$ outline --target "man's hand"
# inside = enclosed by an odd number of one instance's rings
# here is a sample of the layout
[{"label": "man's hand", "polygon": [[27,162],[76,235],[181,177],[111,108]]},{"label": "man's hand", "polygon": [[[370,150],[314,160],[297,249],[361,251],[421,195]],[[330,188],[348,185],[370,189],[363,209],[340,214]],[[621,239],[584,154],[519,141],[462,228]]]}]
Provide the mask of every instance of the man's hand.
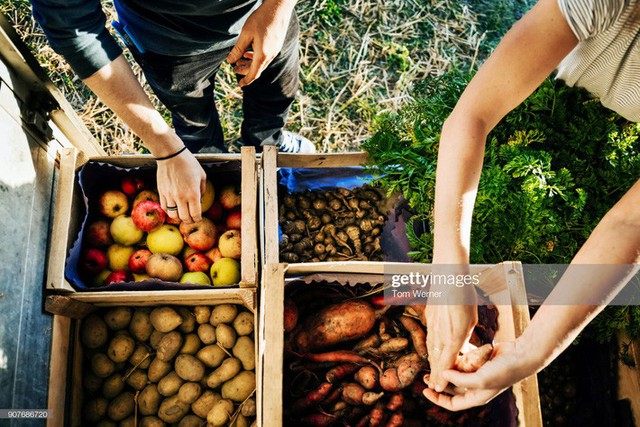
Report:
[{"label": "man's hand", "polygon": [[238,40],[226,59],[231,64],[249,56],[244,54],[252,47],[253,55],[247,59],[251,61],[248,67],[238,74],[245,75],[238,84],[242,87],[246,86],[256,80],[281,50],[284,42],[295,2],[291,0],[266,0],[247,19],[242,29]]},{"label": "man's hand", "polygon": [[[175,219],[179,217],[182,221],[189,223],[201,220],[201,207],[200,198],[205,189],[206,175],[200,164],[189,151],[185,150],[184,152],[173,158],[157,162],[157,185],[160,197],[161,206],[171,218]],[[177,211],[166,208],[168,207],[177,207]]]}]

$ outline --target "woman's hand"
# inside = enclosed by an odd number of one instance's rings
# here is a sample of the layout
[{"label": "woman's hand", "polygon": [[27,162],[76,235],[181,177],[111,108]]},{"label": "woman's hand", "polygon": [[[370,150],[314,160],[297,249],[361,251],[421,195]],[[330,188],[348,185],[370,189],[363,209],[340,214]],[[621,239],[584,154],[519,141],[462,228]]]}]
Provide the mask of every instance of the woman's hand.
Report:
[{"label": "woman's hand", "polygon": [[[190,151],[186,150],[178,156],[157,162],[157,185],[162,208],[167,212],[168,216],[174,219],[178,218],[187,223],[201,221],[201,207],[200,198],[205,189],[206,175],[203,169]],[[177,207],[177,210],[168,208]]]},{"label": "woman's hand", "polygon": [[442,378],[453,385],[444,390],[449,393],[438,392],[432,388],[434,384],[425,376],[425,382],[431,387],[424,390],[425,397],[433,403],[451,411],[458,411],[485,404],[514,384],[538,371],[538,366],[533,362],[534,358],[522,352],[519,347],[519,342],[496,343],[491,360],[474,373],[464,373],[450,369],[442,372]]}]

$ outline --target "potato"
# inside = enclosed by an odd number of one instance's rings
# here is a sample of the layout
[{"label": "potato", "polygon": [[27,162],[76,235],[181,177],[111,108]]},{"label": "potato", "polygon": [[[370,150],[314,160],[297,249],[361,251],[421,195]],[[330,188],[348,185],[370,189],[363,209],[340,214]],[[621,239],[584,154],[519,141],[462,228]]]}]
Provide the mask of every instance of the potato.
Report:
[{"label": "potato", "polygon": [[145,415],[152,415],[157,413],[160,404],[161,396],[157,389],[157,386],[154,384],[149,384],[141,391],[138,397],[137,401],[140,414]]},{"label": "potato", "polygon": [[209,412],[215,403],[221,399],[220,394],[209,390],[205,390],[202,394],[191,406],[191,410],[195,414],[201,418],[206,418]]},{"label": "potato", "polygon": [[256,386],[255,373],[251,371],[242,371],[232,379],[224,383],[221,390],[223,399],[230,399],[236,402],[241,402],[248,398],[254,391]]},{"label": "potato", "polygon": [[225,399],[221,399],[213,405],[207,416],[207,422],[209,426],[219,427],[226,425],[234,411],[234,407],[233,403],[229,400]]},{"label": "potato", "polygon": [[178,396],[180,400],[186,403],[190,404],[196,401],[200,396],[202,392],[202,388],[199,383],[191,382],[187,382],[181,386],[178,392]]},{"label": "potato", "polygon": [[232,323],[235,318],[237,314],[238,310],[236,306],[232,304],[221,304],[213,308],[210,319],[210,323],[214,326],[217,326],[222,323]]},{"label": "potato", "polygon": [[202,343],[200,339],[196,333],[190,333],[192,334],[185,335],[183,344],[179,351],[180,354],[188,354],[195,355],[200,348]]},{"label": "potato", "polygon": [[163,337],[158,345],[156,356],[159,359],[165,361],[170,361],[178,352],[182,345],[183,338],[181,334],[177,331],[173,331],[168,333]]},{"label": "potato", "polygon": [[221,324],[216,327],[216,335],[217,343],[223,347],[223,348],[230,349],[235,345],[236,339],[236,333],[234,329],[230,326],[226,324]]},{"label": "potato", "polygon": [[257,411],[256,408],[256,402],[255,398],[248,398],[241,406],[241,414],[246,417],[251,417],[255,416]]},{"label": "potato", "polygon": [[169,307],[161,307],[153,309],[150,315],[150,319],[153,326],[157,331],[166,333],[172,331],[182,324],[183,321],[180,315],[173,309]]},{"label": "potato", "polygon": [[215,327],[209,324],[201,324],[198,328],[197,334],[201,341],[206,345],[215,343],[216,339],[216,331]]},{"label": "potato", "polygon": [[193,313],[188,309],[184,307],[178,307],[176,310],[182,319],[182,323],[179,327],[180,331],[186,334],[193,332],[195,330],[196,324],[195,318]]},{"label": "potato", "polygon": [[178,427],[200,427],[206,424],[204,419],[201,418],[195,415],[191,414],[186,416],[182,419],[178,425]]},{"label": "potato", "polygon": [[247,419],[241,414],[242,413],[238,414],[234,421],[228,426],[232,427],[249,427],[249,423]]},{"label": "potato", "polygon": [[210,307],[206,306],[196,306],[195,308],[194,306],[194,311],[195,319],[198,324],[202,324],[207,323],[209,322],[211,311]]},{"label": "potato", "polygon": [[154,330],[151,335],[149,339],[149,343],[153,350],[156,350],[161,340],[166,334],[158,331]]},{"label": "potato", "polygon": [[105,378],[111,375],[115,370],[115,365],[113,361],[106,355],[102,353],[95,353],[91,359],[91,365],[92,369],[96,376],[101,378]]},{"label": "potato", "polygon": [[206,367],[213,368],[218,367],[222,362],[227,355],[218,345],[211,345],[203,347],[196,355],[196,358],[203,362]]},{"label": "potato", "polygon": [[130,357],[128,361],[132,366],[136,366],[141,369],[147,369],[151,362],[152,358],[150,357],[151,353],[151,349],[144,344],[139,343]]},{"label": "potato", "polygon": [[103,379],[97,376],[91,371],[88,371],[83,373],[83,387],[87,390],[91,392],[96,392],[101,389],[103,383]]},{"label": "potato", "polygon": [[136,417],[131,416],[127,418],[119,422],[118,427],[136,427],[135,418]]},{"label": "potato", "polygon": [[242,336],[249,335],[253,332],[254,328],[254,317],[253,313],[247,312],[240,312],[236,317],[233,322],[233,326],[238,336]]},{"label": "potato", "polygon": [[84,420],[90,423],[95,423],[97,422],[106,415],[109,403],[107,399],[99,397],[91,400],[86,403],[83,408],[83,414]]},{"label": "potato", "polygon": [[139,427],[165,427],[166,423],[158,418],[154,416],[147,416],[145,417],[144,417],[140,420]]},{"label": "potato", "polygon": [[117,396],[123,392],[125,386],[125,382],[122,374],[116,373],[109,377],[105,380],[102,386],[102,392],[103,396],[107,399],[112,399]]},{"label": "potato", "polygon": [[111,309],[107,310],[103,317],[106,324],[110,329],[116,331],[124,329],[128,327],[132,316],[131,309],[127,307],[116,307]]},{"label": "potato", "polygon": [[157,385],[158,391],[160,394],[166,397],[176,394],[184,382],[177,374],[174,370],[160,380]]},{"label": "potato", "polygon": [[255,369],[255,352],[254,341],[250,337],[246,336],[241,336],[236,342],[232,350],[233,355],[241,361],[244,370],[251,370]]},{"label": "potato", "polygon": [[147,372],[149,380],[153,382],[158,382],[171,371],[173,366],[170,362],[166,362],[159,359],[158,358],[154,358],[151,363]]},{"label": "potato", "polygon": [[127,361],[132,354],[135,349],[135,341],[131,337],[127,335],[122,334],[114,337],[109,344],[107,354],[111,360],[117,363],[123,362]]},{"label": "potato", "polygon": [[194,356],[186,354],[181,354],[176,359],[174,367],[175,367],[175,371],[179,377],[187,381],[193,381],[198,382],[203,378],[205,370],[204,364]]},{"label": "potato", "polygon": [[149,382],[149,380],[146,371],[139,369],[135,369],[129,376],[126,380],[126,384],[138,391],[143,389]]},{"label": "potato", "polygon": [[189,405],[185,403],[180,401],[177,395],[163,399],[157,414],[159,418],[168,423],[176,423],[180,421],[189,411]]},{"label": "potato", "polygon": [[240,360],[236,358],[226,358],[218,368],[209,375],[206,381],[206,385],[211,388],[216,388],[232,378],[240,372],[242,368],[242,364]]},{"label": "potato", "polygon": [[113,399],[110,403],[107,411],[109,418],[115,421],[120,421],[124,419],[133,414],[134,410],[134,397],[133,393],[129,392],[125,392]]},{"label": "potato", "polygon": [[141,342],[147,341],[150,337],[154,330],[153,326],[150,320],[150,308],[137,308],[133,313],[131,321],[129,325],[129,330],[132,336],[137,340]]},{"label": "potato", "polygon": [[96,426],[94,427],[118,427],[118,424],[115,422],[111,420],[108,419],[104,419],[94,425]]},{"label": "potato", "polygon": [[108,338],[108,329],[106,323],[101,318],[94,314],[88,316],[82,321],[81,332],[81,341],[86,348],[94,349],[100,347],[105,344]]}]

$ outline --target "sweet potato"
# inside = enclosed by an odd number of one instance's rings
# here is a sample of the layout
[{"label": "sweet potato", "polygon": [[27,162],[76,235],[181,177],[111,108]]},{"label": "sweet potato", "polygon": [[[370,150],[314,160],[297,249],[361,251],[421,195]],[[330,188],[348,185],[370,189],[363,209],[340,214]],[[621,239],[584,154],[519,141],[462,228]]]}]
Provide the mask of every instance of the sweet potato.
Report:
[{"label": "sweet potato", "polygon": [[342,400],[351,405],[362,405],[362,399],[365,392],[364,388],[358,384],[354,383],[347,383],[343,385],[342,396]]},{"label": "sweet potato", "polygon": [[416,352],[402,357],[397,366],[397,372],[400,383],[402,388],[409,386],[415,379],[420,370],[423,368],[424,361],[420,359]]},{"label": "sweet potato", "polygon": [[292,331],[296,327],[298,320],[299,313],[298,308],[294,301],[288,298],[285,298],[284,305],[284,331],[287,333]]},{"label": "sweet potato", "polygon": [[369,415],[369,426],[372,427],[376,427],[381,426],[382,423],[384,419],[384,415],[383,404],[382,406],[379,402],[371,411]]},{"label": "sweet potato", "polygon": [[340,350],[331,352],[315,354],[311,353],[306,354],[305,357],[308,360],[315,362],[347,362],[363,364],[371,363],[371,360],[361,356],[351,351],[345,350]]},{"label": "sweet potato", "polygon": [[402,393],[400,392],[395,392],[390,398],[386,405],[386,409],[393,412],[398,410],[402,408],[404,401],[404,397]]},{"label": "sweet potato", "polygon": [[373,328],[376,318],[375,312],[369,304],[363,301],[347,301],[328,306],[307,319],[295,337],[295,343],[300,351],[305,352],[328,346],[342,342],[360,338],[364,336]]},{"label": "sweet potato", "polygon": [[382,343],[378,349],[378,352],[383,354],[387,353],[391,353],[398,352],[403,350],[407,347],[409,343],[406,338],[396,337],[397,338],[392,338]]},{"label": "sweet potato", "polygon": [[397,413],[392,414],[386,424],[385,427],[399,427],[403,426],[404,420],[403,414],[399,412],[395,412]]},{"label": "sweet potato", "polygon": [[300,419],[302,425],[306,425],[316,427],[321,427],[328,426],[335,422],[336,417],[330,414],[318,413],[314,414],[310,414]]},{"label": "sweet potato", "polygon": [[359,369],[355,374],[354,379],[367,390],[371,390],[377,385],[378,381],[378,371],[374,367],[370,366],[364,366]]},{"label": "sweet potato", "polygon": [[384,396],[384,392],[380,392],[378,393],[370,391],[369,392],[365,392],[362,397],[362,403],[365,405],[370,406],[374,404],[381,398]]},{"label": "sweet potato", "polygon": [[398,391],[402,388],[398,377],[397,368],[387,368],[382,374],[379,381],[381,388],[387,391],[391,391],[393,392]]},{"label": "sweet potato", "polygon": [[360,341],[354,346],[353,350],[359,353],[363,353],[368,351],[373,348],[375,348],[379,346],[381,342],[380,338],[377,334],[373,334]]},{"label": "sweet potato", "polygon": [[462,372],[470,373],[476,371],[490,359],[493,351],[493,346],[490,344],[486,344],[461,356],[457,359],[455,368]]},{"label": "sweet potato", "polygon": [[427,356],[426,338],[426,334],[424,330],[417,321],[409,317],[405,316],[400,316],[399,319],[404,327],[409,333],[415,350],[420,357],[426,360]]},{"label": "sweet potato", "polygon": [[318,404],[324,400],[325,400],[329,393],[333,389],[333,384],[328,382],[320,383],[320,386],[303,397],[294,402],[291,408],[293,412],[298,412]]},{"label": "sweet potato", "polygon": [[326,374],[326,380],[331,383],[334,383],[339,380],[357,371],[360,367],[359,365],[351,363],[344,363],[346,364],[341,364],[329,370]]}]

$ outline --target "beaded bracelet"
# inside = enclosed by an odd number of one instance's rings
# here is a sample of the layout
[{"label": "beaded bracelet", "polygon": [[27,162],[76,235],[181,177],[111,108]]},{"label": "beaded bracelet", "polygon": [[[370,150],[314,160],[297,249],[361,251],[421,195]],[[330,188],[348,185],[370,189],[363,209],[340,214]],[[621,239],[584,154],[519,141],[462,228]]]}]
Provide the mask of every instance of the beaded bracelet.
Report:
[{"label": "beaded bracelet", "polygon": [[167,160],[177,156],[187,149],[187,146],[183,146],[181,149],[174,153],[163,157],[157,158],[154,160],[158,161]]}]

